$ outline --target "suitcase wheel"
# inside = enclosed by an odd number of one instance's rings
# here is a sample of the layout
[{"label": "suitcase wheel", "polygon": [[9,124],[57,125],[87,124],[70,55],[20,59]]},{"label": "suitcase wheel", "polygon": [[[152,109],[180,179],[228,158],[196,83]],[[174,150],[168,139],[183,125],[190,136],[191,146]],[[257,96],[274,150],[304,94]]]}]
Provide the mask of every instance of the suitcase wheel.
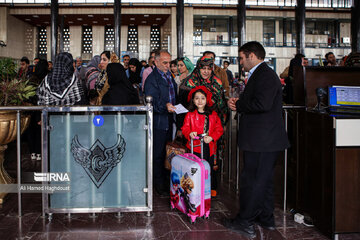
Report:
[{"label": "suitcase wheel", "polygon": [[194,224],[196,221],[196,216],[193,217],[192,215],[190,218],[189,216],[189,220],[191,224]]}]

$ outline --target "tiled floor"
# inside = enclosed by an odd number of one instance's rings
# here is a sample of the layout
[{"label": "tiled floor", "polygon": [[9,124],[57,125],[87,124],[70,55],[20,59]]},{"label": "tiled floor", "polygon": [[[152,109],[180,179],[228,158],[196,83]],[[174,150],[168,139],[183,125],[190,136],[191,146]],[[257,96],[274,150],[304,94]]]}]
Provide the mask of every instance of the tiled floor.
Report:
[{"label": "tiled floor", "polygon": [[[115,214],[111,213],[97,214],[97,218],[93,218],[88,214],[73,214],[70,216],[62,214],[54,214],[51,221],[47,218],[41,217],[41,196],[38,194],[28,194],[23,196],[23,217],[17,218],[17,194],[9,194],[0,211],[0,240],[15,239],[100,239],[122,239],[126,240],[139,239],[169,239],[184,240],[195,239],[199,240],[204,239],[210,240],[241,239],[247,239],[224,228],[221,224],[222,219],[236,213],[238,206],[236,197],[232,192],[223,185],[217,198],[212,201],[212,211],[209,220],[200,219],[194,224],[190,224],[189,219],[177,211],[170,210],[169,201],[169,197],[164,197],[154,196],[154,209],[153,216],[147,218],[144,213],[124,213],[121,218],[117,218]],[[320,234],[314,227],[305,227],[294,222],[290,214],[283,214],[282,210],[277,208],[275,212],[277,230],[273,231],[267,231],[259,227],[256,228],[257,234],[257,239],[299,239],[314,240],[329,239]],[[354,234],[350,235],[341,235],[340,239],[352,240],[360,239],[360,234]]]},{"label": "tiled floor", "polygon": [[[41,216],[42,203],[40,194],[23,194],[22,207],[23,217],[17,217],[17,194],[9,194],[0,208],[0,240],[27,239],[50,239],[79,239],[83,240],[92,239],[118,239],[131,240],[150,239],[203,240],[225,240],[248,239],[238,234],[229,231],[220,224],[223,218],[235,215],[238,208],[238,199],[233,187],[223,183],[220,186],[218,196],[212,200],[210,220],[198,219],[195,224],[190,224],[187,217],[175,210],[170,210],[169,197],[154,196],[154,209],[152,217],[148,217],[143,213],[124,213],[120,219],[113,213],[97,214],[95,219],[89,214],[74,214],[70,216],[62,214],[54,214],[51,221]],[[308,227],[295,223],[291,214],[282,212],[280,205],[275,209],[276,231],[268,231],[256,226],[257,239],[271,239],[275,240],[284,239],[293,240],[297,239],[316,240],[329,239],[320,233],[313,227]],[[339,239],[348,240],[360,239],[360,234],[344,234],[339,236]],[[26,156],[22,164],[23,168],[38,168],[30,161],[26,161]],[[7,163],[10,174],[14,175],[16,167],[13,161]]]}]

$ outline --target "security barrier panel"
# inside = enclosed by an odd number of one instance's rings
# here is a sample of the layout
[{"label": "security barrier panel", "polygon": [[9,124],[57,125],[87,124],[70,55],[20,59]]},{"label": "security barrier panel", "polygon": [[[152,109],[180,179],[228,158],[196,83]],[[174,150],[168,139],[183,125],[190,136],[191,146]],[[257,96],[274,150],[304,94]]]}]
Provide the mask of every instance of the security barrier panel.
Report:
[{"label": "security barrier panel", "polygon": [[[77,107],[45,108],[42,113],[43,121],[43,170],[44,184],[55,187],[54,193],[44,192],[43,197],[44,213],[111,212],[152,211],[152,180],[151,128],[152,106],[139,106],[127,107],[108,107],[104,109],[93,111],[92,107]],[[68,191],[56,191],[57,187],[61,187]]]}]

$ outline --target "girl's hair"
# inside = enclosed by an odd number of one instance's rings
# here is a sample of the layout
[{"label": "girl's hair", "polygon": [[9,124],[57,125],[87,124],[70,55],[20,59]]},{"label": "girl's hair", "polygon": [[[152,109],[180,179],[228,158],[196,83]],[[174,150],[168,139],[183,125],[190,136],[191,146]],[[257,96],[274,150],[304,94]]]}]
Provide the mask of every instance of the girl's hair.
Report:
[{"label": "girl's hair", "polygon": [[[196,110],[197,110],[197,106],[194,103],[194,98],[196,93],[198,92],[202,93],[205,97],[207,96],[205,92],[201,89],[198,89],[194,92],[193,92],[191,101],[190,102],[188,108],[189,111],[192,112]],[[210,107],[207,102],[204,109],[204,112],[209,115],[212,113],[213,109],[213,107]]]},{"label": "girl's hair", "polygon": [[103,55],[104,54],[110,61],[110,55],[111,57],[110,51],[104,51],[100,54],[100,58],[102,54]]}]

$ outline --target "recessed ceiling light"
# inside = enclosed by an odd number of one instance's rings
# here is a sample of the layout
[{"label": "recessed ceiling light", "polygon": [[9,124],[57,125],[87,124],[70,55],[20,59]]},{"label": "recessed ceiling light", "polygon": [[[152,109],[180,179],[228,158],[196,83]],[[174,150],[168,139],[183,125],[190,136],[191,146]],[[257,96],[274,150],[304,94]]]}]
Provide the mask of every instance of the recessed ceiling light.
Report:
[{"label": "recessed ceiling light", "polygon": [[157,24],[153,24],[153,26],[159,26]]},{"label": "recessed ceiling light", "polygon": [[88,17],[92,17],[91,18],[95,16],[91,15],[88,15]]},{"label": "recessed ceiling light", "polygon": [[162,19],[160,18],[156,18],[156,21],[160,21]]},{"label": "recessed ceiling light", "polygon": [[104,18],[105,21],[108,21],[110,19],[108,18]]},{"label": "recessed ceiling light", "polygon": [[50,23],[46,21],[43,23],[48,24]]},{"label": "recessed ceiling light", "polygon": [[142,21],[142,23],[146,24],[146,21]]},{"label": "recessed ceiling light", "polygon": [[82,21],[84,19],[80,18],[77,18],[78,21]]},{"label": "recessed ceiling light", "polygon": [[131,21],[134,21],[136,19],[134,18],[130,18]]},{"label": "recessed ceiling light", "polygon": [[134,24],[130,24],[130,26],[134,26]]},{"label": "recessed ceiling light", "polygon": [[107,26],[111,26],[111,24],[106,24]]},{"label": "recessed ceiling light", "polygon": [[148,17],[150,16],[146,14],[145,16],[144,14],[144,17]]},{"label": "recessed ceiling light", "polygon": [[31,20],[27,18],[26,20],[25,18],[25,21],[29,21]]},{"label": "recessed ceiling light", "polygon": [[67,22],[70,24],[75,23],[72,21]]},{"label": "recessed ceiling light", "polygon": [[33,18],[39,18],[39,16],[37,15],[33,15]]},{"label": "recessed ceiling light", "polygon": [[97,21],[93,21],[94,24],[99,23]]},{"label": "recessed ceiling light", "polygon": [[84,26],[88,26],[88,24],[83,24]]}]

